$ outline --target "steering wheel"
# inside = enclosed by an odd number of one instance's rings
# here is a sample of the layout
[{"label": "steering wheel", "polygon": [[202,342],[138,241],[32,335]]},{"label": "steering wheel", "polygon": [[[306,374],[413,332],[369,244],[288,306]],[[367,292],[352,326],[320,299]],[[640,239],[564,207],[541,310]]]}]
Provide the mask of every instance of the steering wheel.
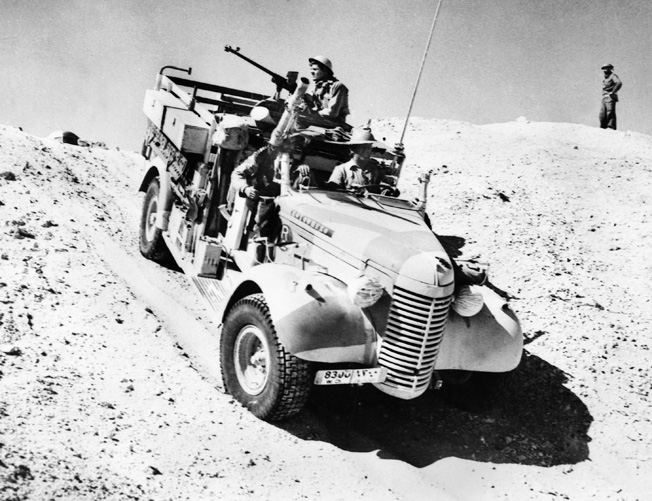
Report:
[{"label": "steering wheel", "polygon": [[400,190],[399,190],[393,186],[386,183],[371,183],[373,184],[358,185],[354,185],[347,191],[349,191],[355,194],[361,194],[364,192],[385,196],[396,197],[400,194]]}]

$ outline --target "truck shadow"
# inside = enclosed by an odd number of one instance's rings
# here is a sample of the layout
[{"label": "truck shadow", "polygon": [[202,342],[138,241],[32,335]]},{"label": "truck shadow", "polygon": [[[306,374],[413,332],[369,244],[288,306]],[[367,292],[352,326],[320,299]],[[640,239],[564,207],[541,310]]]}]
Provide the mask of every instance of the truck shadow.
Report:
[{"label": "truck shadow", "polygon": [[378,456],[402,460],[416,467],[425,467],[441,459],[452,456],[476,461],[544,466],[578,463],[589,458],[588,430],[593,419],[587,408],[577,396],[563,386],[567,379],[563,371],[526,352],[516,375],[514,384],[507,396],[487,410],[463,409],[444,400],[439,392],[431,391],[412,401],[403,401],[386,395],[372,387],[316,387],[305,413],[279,426],[302,439],[323,441],[352,452],[377,452]]},{"label": "truck shadow", "polygon": [[449,256],[453,258],[459,258],[462,254],[461,248],[466,244],[466,239],[462,237],[450,235],[437,235],[437,239],[438,238],[442,246]]}]

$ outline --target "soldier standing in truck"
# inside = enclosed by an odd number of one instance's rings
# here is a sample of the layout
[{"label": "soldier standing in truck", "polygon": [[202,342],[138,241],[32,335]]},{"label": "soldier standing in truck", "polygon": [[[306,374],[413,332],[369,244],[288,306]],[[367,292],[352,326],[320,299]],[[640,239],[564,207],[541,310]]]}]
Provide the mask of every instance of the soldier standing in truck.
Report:
[{"label": "soldier standing in truck", "polygon": [[309,59],[310,71],[314,84],[313,92],[308,99],[310,108],[320,116],[344,122],[348,114],[350,113],[348,103],[348,90],[346,86],[334,76],[333,66],[330,60],[323,56],[316,56]]},{"label": "soldier standing in truck", "polygon": [[[236,196],[246,197],[250,202],[251,219],[254,224],[253,230],[254,238],[260,238],[269,241],[274,241],[280,230],[281,222],[278,216],[278,208],[273,199],[280,195],[280,186],[275,168],[275,161],[280,151],[291,151],[294,145],[294,141],[290,139],[285,141],[278,147],[269,144],[257,150],[238,166],[234,170],[231,177],[231,185],[229,193],[229,207],[233,206]],[[266,246],[264,242],[259,242],[256,249],[256,264],[263,262],[265,258]],[[302,165],[297,168],[296,174],[305,177],[310,175],[310,171],[307,165]]]},{"label": "soldier standing in truck", "polygon": [[[236,195],[247,198],[251,216],[251,221],[255,223],[253,229],[255,237],[270,239],[276,235],[280,227],[280,220],[276,214],[277,208],[273,200],[280,194],[280,186],[275,180],[274,162],[280,149],[270,144],[268,144],[252,154],[233,171],[231,178],[231,186],[229,192],[229,206],[233,207]],[[259,263],[264,261],[266,249],[264,243],[257,244],[255,260]]]}]

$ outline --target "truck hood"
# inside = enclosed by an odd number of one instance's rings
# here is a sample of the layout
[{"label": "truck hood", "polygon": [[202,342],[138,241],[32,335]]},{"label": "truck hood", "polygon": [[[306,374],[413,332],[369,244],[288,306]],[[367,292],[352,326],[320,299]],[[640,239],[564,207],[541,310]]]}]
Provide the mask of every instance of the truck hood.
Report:
[{"label": "truck hood", "polygon": [[452,283],[452,268],[450,260],[438,239],[428,227],[418,213],[408,209],[409,203],[380,197],[359,197],[342,192],[315,191],[277,198],[284,219],[299,228],[300,235],[318,246],[333,246],[361,262],[369,261],[387,271],[398,273],[411,279],[430,284],[437,284],[443,280]]}]

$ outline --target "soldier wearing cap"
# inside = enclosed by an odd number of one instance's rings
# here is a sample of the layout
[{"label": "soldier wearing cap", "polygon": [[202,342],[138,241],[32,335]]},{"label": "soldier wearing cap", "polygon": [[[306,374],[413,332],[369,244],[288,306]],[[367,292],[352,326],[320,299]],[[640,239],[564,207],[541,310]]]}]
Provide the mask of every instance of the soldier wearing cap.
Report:
[{"label": "soldier wearing cap", "polygon": [[333,66],[330,60],[323,56],[309,57],[310,71],[314,84],[312,94],[308,100],[310,106],[313,111],[324,117],[340,121],[345,121],[346,117],[350,113],[348,105],[348,88],[334,76]]},{"label": "soldier wearing cap", "polygon": [[617,93],[622,86],[622,82],[615,73],[613,73],[613,64],[606,64],[601,67],[604,74],[604,78],[602,84],[603,89],[601,107],[599,116],[600,120],[600,127],[604,129],[608,128],[616,130],[616,104],[618,101],[618,97]]}]

